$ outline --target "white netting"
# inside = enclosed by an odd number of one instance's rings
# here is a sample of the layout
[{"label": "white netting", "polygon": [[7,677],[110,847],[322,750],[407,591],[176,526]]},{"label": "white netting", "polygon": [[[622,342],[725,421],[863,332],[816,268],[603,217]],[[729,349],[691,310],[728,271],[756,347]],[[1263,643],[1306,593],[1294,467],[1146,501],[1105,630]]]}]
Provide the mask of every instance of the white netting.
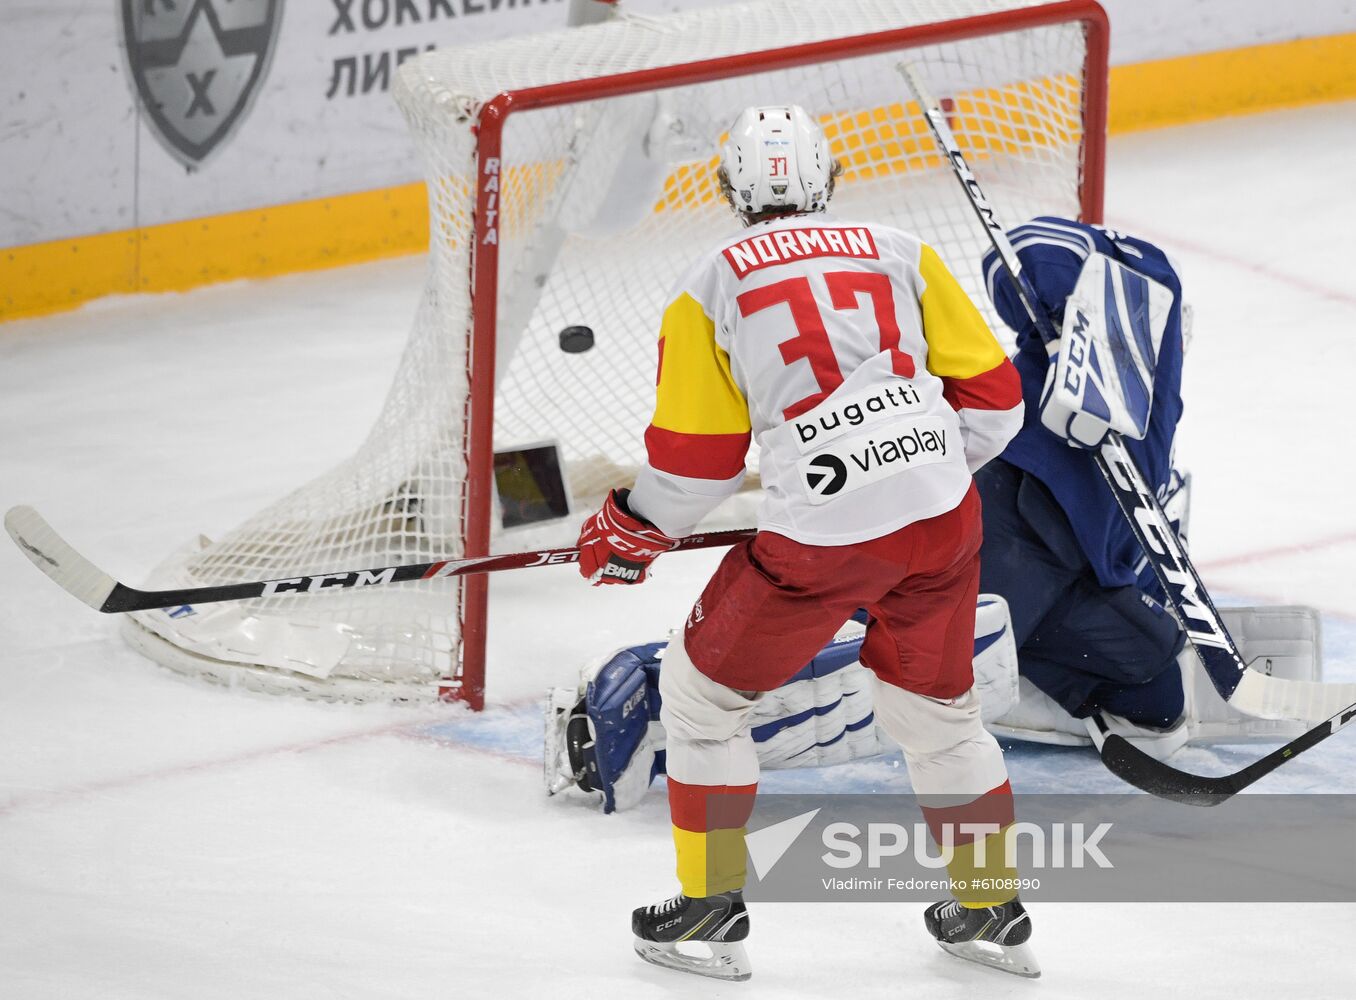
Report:
[{"label": "white netting", "polygon": [[[716,195],[713,153],[727,124],[750,103],[799,103],[818,116],[845,167],[831,209],[837,216],[884,222],[918,233],[936,248],[978,302],[987,308],[977,267],[986,243],[895,69],[902,57],[918,63],[934,92],[947,99],[954,131],[991,199],[1013,223],[1042,212],[1078,216],[1083,169],[1084,28],[1071,22],[689,85],[513,113],[504,131],[501,172],[495,449],[553,440],[560,446],[576,503],[582,508],[609,486],[625,481],[642,458],[642,434],[653,402],[654,336],[666,292],[695,255],[738,225]],[[192,586],[421,561],[462,551],[473,217],[475,203],[477,114],[490,97],[509,91],[1042,5],[1020,0],[763,0],[637,23],[619,22],[427,54],[402,66],[395,92],[426,160],[431,212],[429,276],[415,324],[385,409],[362,448],[343,465],[274,504],[222,539],[175,554],[157,571],[156,586]],[[419,697],[456,684],[460,635],[458,582],[448,580],[135,616],[128,630],[136,645],[163,663],[235,682],[346,697]],[[576,525],[499,535],[496,551],[569,542]],[[585,354],[562,353],[558,331],[576,323],[593,328],[597,345]]]}]

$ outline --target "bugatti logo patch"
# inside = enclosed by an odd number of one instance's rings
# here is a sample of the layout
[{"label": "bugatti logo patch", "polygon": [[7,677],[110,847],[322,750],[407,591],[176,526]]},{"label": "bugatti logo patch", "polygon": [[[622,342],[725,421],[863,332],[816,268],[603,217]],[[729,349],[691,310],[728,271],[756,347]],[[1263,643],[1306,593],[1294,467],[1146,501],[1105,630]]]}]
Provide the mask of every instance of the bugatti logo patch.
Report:
[{"label": "bugatti logo patch", "polygon": [[267,71],[281,19],[283,0],[120,0],[124,48],[142,117],[169,154],[191,169],[198,166],[225,141],[246,115]]}]

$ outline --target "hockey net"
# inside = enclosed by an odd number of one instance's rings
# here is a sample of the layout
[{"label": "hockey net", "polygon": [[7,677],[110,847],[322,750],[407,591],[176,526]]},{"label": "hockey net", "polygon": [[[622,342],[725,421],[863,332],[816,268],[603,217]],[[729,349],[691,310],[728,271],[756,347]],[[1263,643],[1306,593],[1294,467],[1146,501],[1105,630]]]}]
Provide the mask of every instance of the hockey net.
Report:
[{"label": "hockey net", "polygon": [[[745,105],[799,103],[819,118],[844,169],[830,210],[841,216],[883,222],[917,233],[935,248],[987,313],[979,263],[987,242],[907,93],[896,64],[914,62],[943,101],[955,132],[991,200],[1014,222],[1042,213],[1099,219],[1106,92],[1106,20],[1092,0],[1047,3],[1018,0],[759,0],[662,18],[631,19],[425,54],[402,67],[394,90],[424,159],[430,202],[429,278],[384,411],[358,452],[332,472],[288,495],[214,543],[202,540],[171,556],[154,574],[157,586],[202,586],[572,542],[578,520],[609,486],[625,484],[643,459],[642,436],[653,403],[655,332],[667,290],[696,255],[738,227],[715,185],[715,152],[729,123]],[[487,586],[476,577],[136,614],[126,628],[133,645],[164,664],[230,684],[338,698],[460,698],[478,708],[483,699]],[[491,473],[492,453],[547,442],[562,456],[574,516],[503,531]],[[594,331],[592,350],[563,353],[559,331],[580,324]],[[734,503],[723,516],[751,524],[751,505]]]}]

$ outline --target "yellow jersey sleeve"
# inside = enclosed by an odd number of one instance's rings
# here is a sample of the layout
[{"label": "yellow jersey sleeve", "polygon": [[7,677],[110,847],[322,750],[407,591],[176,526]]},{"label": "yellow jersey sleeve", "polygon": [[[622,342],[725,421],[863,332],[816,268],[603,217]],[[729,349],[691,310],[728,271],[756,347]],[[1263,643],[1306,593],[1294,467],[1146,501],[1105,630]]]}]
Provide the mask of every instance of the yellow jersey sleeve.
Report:
[{"label": "yellow jersey sleeve", "polygon": [[919,269],[925,284],[920,300],[925,338],[928,343],[928,370],[937,376],[967,378],[992,369],[1001,363],[1006,356],[983,317],[959,283],[931,247],[922,245]]},{"label": "yellow jersey sleeve", "polygon": [[692,295],[683,291],[664,310],[659,340],[659,359],[655,413],[645,437],[649,459],[653,467],[676,476],[724,481],[742,472],[751,432],[747,401],[732,375],[729,354],[717,344],[715,322]]},{"label": "yellow jersey sleeve", "polygon": [[1008,410],[1021,403],[1020,379],[988,325],[970,298],[933,249],[925,244],[921,247],[919,269],[924,285],[920,298],[924,336],[928,345],[927,369],[943,381],[945,397],[954,408]]}]

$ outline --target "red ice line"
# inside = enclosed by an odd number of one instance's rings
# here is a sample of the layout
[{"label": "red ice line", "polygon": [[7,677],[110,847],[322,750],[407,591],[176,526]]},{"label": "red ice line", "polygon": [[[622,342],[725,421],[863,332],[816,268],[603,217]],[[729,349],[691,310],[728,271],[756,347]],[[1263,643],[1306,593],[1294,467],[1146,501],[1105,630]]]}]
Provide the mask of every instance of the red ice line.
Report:
[{"label": "red ice line", "polygon": [[[103,781],[21,795],[0,806],[0,819],[27,808],[40,808],[193,773],[220,769],[288,753],[301,753],[385,735],[411,736],[438,720],[424,717],[297,743],[261,748],[225,757],[172,766],[142,773],[107,779]],[[446,744],[477,755],[534,766],[534,762],[490,749],[459,743]],[[540,700],[534,698],[499,706],[511,710],[529,701],[536,703]]]},{"label": "red ice line", "polygon": [[216,759],[178,765],[102,781],[21,795],[0,806],[0,819],[22,809],[59,804],[71,800],[201,771],[218,769],[286,753],[299,753],[367,738],[394,733],[428,723],[427,718],[416,722],[403,722],[296,743],[258,749]]},{"label": "red ice line", "polygon": [[[1118,219],[1111,228],[1122,228],[1129,232],[1142,232],[1171,249],[1175,247],[1225,263],[1229,265],[1334,301],[1356,306],[1356,295],[1291,274],[1264,267],[1254,260],[1235,255],[1225,250],[1174,234],[1169,236],[1161,230]],[[1286,545],[1211,560],[1198,564],[1202,570],[1214,570],[1327,548],[1356,541],[1356,533],[1345,533],[1310,542]],[[1337,617],[1352,618],[1351,612],[1320,609]]]},{"label": "red ice line", "polygon": [[1129,233],[1145,233],[1155,242],[1164,245],[1170,250],[1175,248],[1215,259],[1224,263],[1302,290],[1349,305],[1356,306],[1356,295],[1295,275],[1268,268],[1241,256],[1176,235],[1170,235],[1136,223],[1118,221],[1111,228],[1124,230]]},{"label": "red ice line", "polygon": [[1265,561],[1270,559],[1311,552],[1356,542],[1356,532],[1349,532],[1308,542],[1287,544],[1250,552],[1241,553],[1201,562],[1200,569],[1211,571],[1238,565]]}]

